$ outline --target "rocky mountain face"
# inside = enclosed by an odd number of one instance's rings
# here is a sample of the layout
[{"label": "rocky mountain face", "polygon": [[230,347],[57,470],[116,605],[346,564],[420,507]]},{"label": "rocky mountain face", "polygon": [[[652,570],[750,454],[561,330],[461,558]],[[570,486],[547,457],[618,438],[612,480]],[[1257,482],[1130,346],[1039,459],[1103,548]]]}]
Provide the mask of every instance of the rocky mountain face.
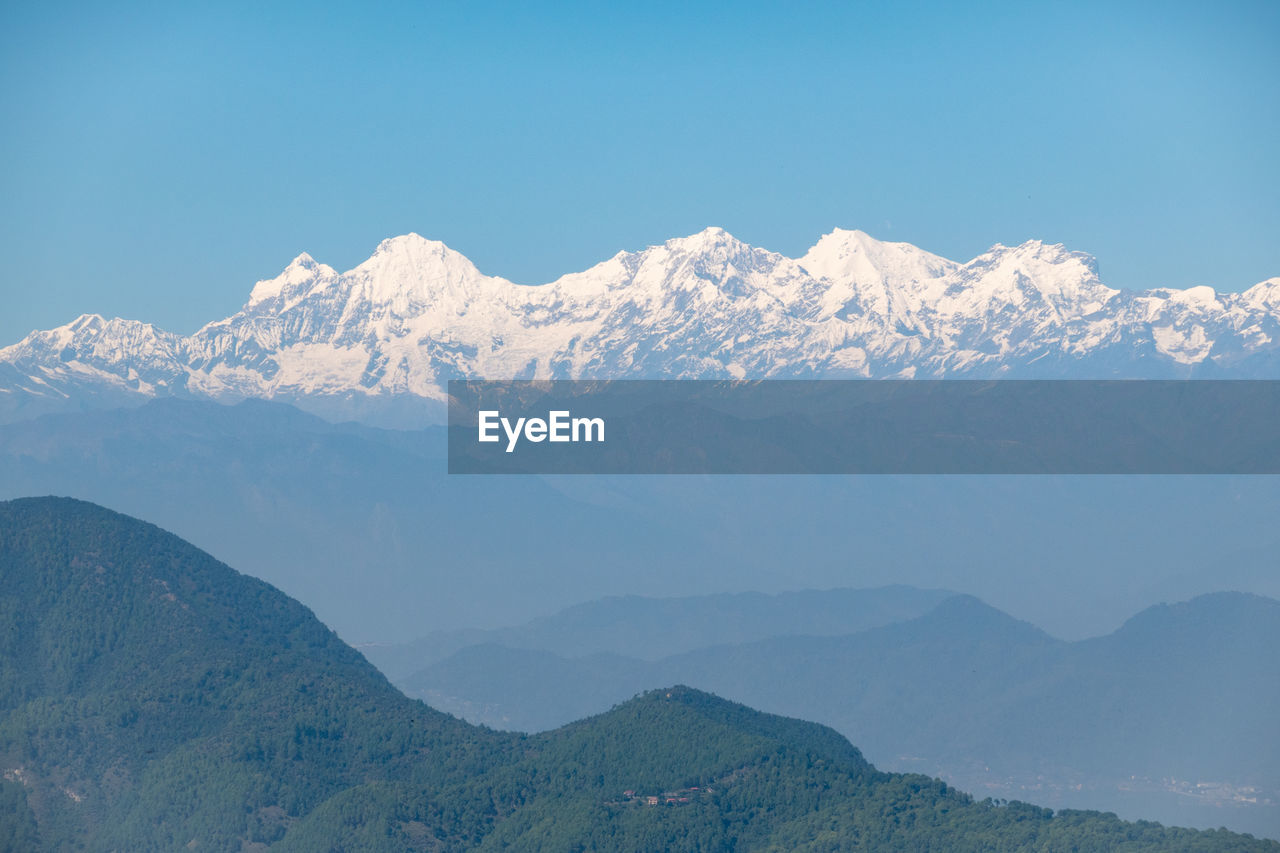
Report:
[{"label": "rocky mountain face", "polygon": [[880,242],[859,231],[835,230],[797,260],[744,244],[717,227],[638,252],[624,252],[585,271],[536,287],[484,275],[463,255],[413,233],[384,241],[368,260],[344,274],[301,254],[276,278],[257,282],[242,310],[185,338],[136,321],[88,315],[0,350],[0,421],[172,395],[227,401],[256,397],[290,402],[320,414],[402,425],[440,419],[444,384],[450,378],[970,377],[1069,378],[1280,377],[1280,276],[1238,293],[1216,293],[1211,287],[1124,292],[1103,285],[1091,256],[1035,241],[1014,247],[998,246],[962,265],[904,243]]}]

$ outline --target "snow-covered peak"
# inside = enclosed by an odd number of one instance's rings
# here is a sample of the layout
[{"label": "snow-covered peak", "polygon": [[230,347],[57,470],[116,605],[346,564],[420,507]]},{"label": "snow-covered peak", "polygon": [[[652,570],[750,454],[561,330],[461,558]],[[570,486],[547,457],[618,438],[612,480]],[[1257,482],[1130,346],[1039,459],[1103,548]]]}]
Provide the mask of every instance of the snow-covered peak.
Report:
[{"label": "snow-covered peak", "polygon": [[908,243],[879,241],[862,231],[837,228],[817,241],[799,261],[800,265],[815,277],[838,281],[911,283],[939,277],[953,271],[958,264],[920,249]]},{"label": "snow-covered peak", "polygon": [[556,291],[572,298],[569,288],[581,285],[597,291],[600,286],[588,284],[604,276],[612,277],[608,289],[627,291],[650,308],[677,293],[697,293],[699,299],[715,301],[715,292],[722,291],[736,298],[768,288],[777,279],[786,279],[798,271],[794,261],[772,252],[750,246],[718,227],[711,227],[686,237],[676,238],[638,252],[622,253],[579,276],[566,276],[553,283]]},{"label": "snow-covered peak", "polygon": [[1201,309],[1218,306],[1218,296],[1213,287],[1202,285],[1185,289],[1171,290],[1168,297],[1170,302],[1193,308]]},{"label": "snow-covered peak", "polygon": [[415,232],[408,233],[382,240],[376,248],[370,260],[383,256],[420,256],[425,253],[441,256],[450,254],[463,257],[460,253],[455,252],[442,242],[426,238]]},{"label": "snow-covered peak", "polygon": [[65,347],[81,342],[132,336],[154,336],[159,334],[153,325],[134,320],[118,318],[107,319],[97,313],[85,313],[68,323],[49,330],[34,331],[13,347],[39,348]]},{"label": "snow-covered peak", "polygon": [[129,359],[142,363],[171,362],[180,340],[178,336],[155,328],[152,324],[118,318],[107,319],[95,313],[81,315],[71,322],[49,330],[32,332],[18,343],[0,350],[0,361],[31,364],[52,363],[73,370],[82,369],[86,366],[114,367]]},{"label": "snow-covered peak", "polygon": [[481,273],[468,258],[439,241],[427,240],[414,232],[382,241],[369,259],[342,276],[352,285],[352,294],[376,304],[408,300],[416,302],[432,302],[451,297],[469,300],[489,279]]},{"label": "snow-covered peak", "polygon": [[1201,366],[1257,378],[1274,375],[1280,362],[1280,278],[1269,279],[1240,294],[1219,295],[1208,287],[1123,294],[1102,284],[1091,256],[1038,240],[995,248],[962,265],[904,243],[879,241],[862,231],[836,229],[796,260],[743,243],[719,227],[614,257],[545,286],[525,286],[482,274],[467,258],[440,242],[409,233],[383,241],[366,261],[342,274],[302,253],[275,278],[257,282],[243,310],[183,338],[145,324],[89,314],[0,350],[0,419],[40,406],[77,407],[89,396],[185,394],[216,399],[276,398],[321,408],[343,400],[342,417],[357,417],[362,408],[442,399],[447,378],[528,376],[540,378],[1002,376],[1180,376]]},{"label": "snow-covered peak", "polygon": [[1013,247],[998,245],[958,269],[947,291],[948,296],[970,305],[985,304],[992,308],[1010,304],[1025,309],[1033,302],[1044,301],[1063,319],[1088,315],[1098,310],[1119,292],[1103,285],[1098,278],[1096,260],[1086,253],[1068,250],[1061,244],[1051,244],[1038,240],[1030,240]]},{"label": "snow-covered peak", "polygon": [[648,263],[656,262],[665,265],[690,262],[701,272],[724,264],[732,264],[739,268],[750,268],[769,263],[771,259],[782,257],[773,253],[753,247],[739,240],[721,227],[710,227],[692,235],[669,240],[660,246],[651,247],[638,255]]},{"label": "snow-covered peak", "polygon": [[693,253],[700,253],[722,249],[736,250],[746,246],[721,227],[711,226],[689,236],[667,240],[663,245],[669,250]]},{"label": "snow-covered peak", "polygon": [[332,277],[336,273],[331,267],[317,262],[308,254],[304,252],[293,259],[280,275],[272,279],[258,281],[252,290],[245,309],[273,300],[286,299],[310,289],[315,281]]},{"label": "snow-covered peak", "polygon": [[983,256],[994,256],[1002,258],[1013,258],[1023,261],[1037,261],[1045,263],[1057,263],[1076,262],[1081,264],[1092,271],[1096,272],[1096,260],[1087,253],[1068,250],[1062,243],[1048,243],[1039,239],[1031,239],[1014,246],[998,244]]},{"label": "snow-covered peak", "polygon": [[70,323],[63,327],[71,332],[76,333],[85,331],[96,332],[100,331],[107,322],[100,314],[94,313],[82,314]]},{"label": "snow-covered peak", "polygon": [[1242,293],[1242,298],[1246,303],[1280,312],[1280,277],[1273,277],[1257,284]]},{"label": "snow-covered peak", "polygon": [[369,259],[351,271],[399,262],[416,262],[454,264],[474,269],[469,259],[440,241],[425,238],[414,232],[382,240]]},{"label": "snow-covered peak", "polygon": [[[411,233],[383,240],[367,260],[342,274],[302,253],[275,279],[258,282],[242,312],[226,320],[211,323],[197,334],[201,339],[231,334],[263,344],[282,332],[270,323],[284,319],[285,327],[315,337],[348,342],[370,335],[381,337],[405,333],[404,321],[422,316],[433,308],[447,316],[466,311],[467,306],[492,294],[495,285],[509,283],[482,275],[468,258],[439,242]],[[231,344],[217,343],[214,349]]]}]

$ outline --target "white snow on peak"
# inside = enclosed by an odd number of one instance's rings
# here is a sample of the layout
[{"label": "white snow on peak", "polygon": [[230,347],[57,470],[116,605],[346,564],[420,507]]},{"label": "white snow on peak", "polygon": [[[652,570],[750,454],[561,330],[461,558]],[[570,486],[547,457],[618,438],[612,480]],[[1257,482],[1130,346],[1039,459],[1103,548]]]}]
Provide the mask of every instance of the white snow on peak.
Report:
[{"label": "white snow on peak", "polygon": [[1068,251],[1060,244],[1048,244],[1040,240],[1029,240],[1013,248],[999,244],[959,269],[947,291],[955,309],[966,310],[985,303],[989,310],[1003,311],[1006,305],[1025,313],[1041,302],[1061,320],[1089,315],[1099,310],[1120,292],[1103,285],[1098,278],[1096,261],[1085,253]]},{"label": "white snow on peak", "polygon": [[836,229],[822,237],[798,261],[803,268],[816,277],[840,281],[907,283],[940,277],[955,270],[958,264],[920,249],[908,243],[879,241],[860,230]]},{"label": "white snow on peak", "polygon": [[1169,301],[1185,305],[1197,307],[1216,306],[1218,302],[1217,292],[1211,286],[1202,285],[1180,290],[1172,290],[1169,297]]},{"label": "white snow on peak", "polygon": [[729,274],[758,266],[775,263],[781,256],[749,245],[739,240],[722,228],[710,227],[689,236],[668,240],[660,246],[652,246],[633,255],[643,265],[666,265],[670,263],[690,263],[702,274],[709,274],[714,269],[724,269],[725,264],[734,265]]},{"label": "white snow on peak", "polygon": [[1280,312],[1280,277],[1273,277],[1257,284],[1242,293],[1243,301]]},{"label": "white snow on peak", "polygon": [[344,274],[344,278],[357,282],[362,295],[374,302],[384,302],[407,296],[427,298],[450,292],[458,293],[485,279],[468,258],[441,242],[425,239],[415,232],[382,241],[368,260]]},{"label": "white snow on peak", "polygon": [[745,246],[722,227],[712,226],[689,236],[667,240],[663,245],[669,249],[690,252],[701,252],[726,247],[737,248]]},{"label": "white snow on peak", "polygon": [[60,327],[73,332],[80,332],[85,330],[96,331],[100,331],[107,321],[99,314],[93,313],[82,314],[70,323],[63,327]]},{"label": "white snow on peak", "polygon": [[1210,359],[1221,365],[1280,365],[1280,276],[1260,283],[1244,293],[1220,295],[1208,287],[1126,293],[1103,286],[1091,256],[1035,239],[1012,247],[999,245],[962,265],[907,243],[880,241],[859,230],[833,229],[796,260],[743,243],[719,227],[613,257],[543,286],[526,286],[483,274],[461,253],[412,233],[384,240],[364,263],[342,273],[301,253],[277,277],[256,283],[243,310],[183,338],[145,324],[87,314],[57,329],[34,333],[0,352],[5,392],[40,393],[66,400],[105,389],[152,395],[179,390],[209,398],[384,399],[401,395],[440,400],[449,377],[629,378],[910,376],[1143,375],[1171,363],[1181,369]]},{"label": "white snow on peak", "polygon": [[306,286],[318,279],[334,275],[334,270],[326,265],[317,263],[309,254],[303,252],[293,259],[280,275],[273,279],[257,281],[252,290],[246,308],[303,291],[308,290]]},{"label": "white snow on peak", "polygon": [[916,315],[925,303],[937,297],[935,284],[958,268],[958,264],[920,249],[908,243],[879,241],[860,230],[836,229],[823,237],[798,260],[799,265],[812,276],[826,281],[830,284],[822,299],[823,313],[879,317],[895,324],[914,327],[920,322]]}]

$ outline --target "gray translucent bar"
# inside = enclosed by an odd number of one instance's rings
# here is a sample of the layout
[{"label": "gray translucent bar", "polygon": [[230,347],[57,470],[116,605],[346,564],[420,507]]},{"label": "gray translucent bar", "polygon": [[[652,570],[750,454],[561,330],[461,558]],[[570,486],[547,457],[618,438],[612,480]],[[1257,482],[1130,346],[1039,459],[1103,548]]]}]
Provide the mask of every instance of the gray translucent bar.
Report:
[{"label": "gray translucent bar", "polygon": [[472,474],[1280,474],[1280,381],[1015,380],[517,381],[449,381],[449,473]]}]

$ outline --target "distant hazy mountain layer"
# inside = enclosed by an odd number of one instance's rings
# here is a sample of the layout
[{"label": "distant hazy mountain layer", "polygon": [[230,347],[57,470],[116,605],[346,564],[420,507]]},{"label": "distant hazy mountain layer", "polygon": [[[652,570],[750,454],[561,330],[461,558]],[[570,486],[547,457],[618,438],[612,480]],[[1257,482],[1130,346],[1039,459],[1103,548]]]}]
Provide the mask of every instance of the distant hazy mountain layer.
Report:
[{"label": "distant hazy mountain layer", "polygon": [[[252,400],[232,406],[166,397],[133,408],[53,415],[0,427],[0,499],[49,494],[75,496],[152,520],[299,598],[349,641],[407,641],[443,629],[520,624],[585,600],[635,592],[658,598],[735,590],[866,588],[898,583],[965,591],[1058,635],[1076,638],[1108,632],[1149,604],[1230,588],[1280,598],[1275,517],[1280,477],[1010,477],[474,478],[445,476],[443,429],[404,432],[329,423],[282,404]],[[653,660],[712,642],[737,642],[785,633],[848,633],[855,610],[819,617],[813,608],[797,609],[784,625],[752,614],[751,600],[725,601],[726,609],[709,619],[680,613],[609,614],[611,628],[556,638],[554,625],[541,626],[546,643],[527,647],[573,654],[573,643]],[[476,642],[513,642],[507,635],[433,637],[433,660]],[[638,645],[619,628],[643,629],[665,621],[672,630]],[[403,676],[427,664],[425,646],[409,654]],[[608,629],[618,633],[609,645],[591,646]]]},{"label": "distant hazy mountain layer", "polygon": [[[600,653],[652,660],[708,647],[792,635],[825,636],[844,635],[920,616],[952,594],[944,590],[923,590],[901,584],[873,589],[809,590],[768,595],[760,593],[731,593],[686,597],[655,598],[633,595],[611,597],[574,606],[519,627],[505,629],[438,631],[406,644],[371,644],[360,647],[367,657],[393,680],[409,676],[468,647],[491,644],[516,649],[545,651],[572,658]],[[537,715],[538,709],[529,706],[526,710]]]},{"label": "distant hazy mountain layer", "polygon": [[[662,627],[642,617],[658,610],[711,624],[747,603],[729,596],[677,599],[614,599],[580,606],[515,630],[440,634],[406,646],[368,649],[371,659],[403,672],[413,651],[421,654],[422,671],[397,678],[405,692],[471,721],[505,729],[538,732],[608,708],[653,684],[684,683],[776,713],[802,716],[832,726],[861,745],[881,765],[939,774],[958,784],[1053,805],[1099,808],[1181,824],[1221,826],[1280,835],[1280,740],[1273,725],[1280,705],[1280,601],[1237,593],[1207,595],[1179,605],[1148,608],[1111,635],[1074,643],[1061,642],[968,596],[956,596],[913,619],[907,606],[923,609],[935,593],[891,589],[826,593],[847,610],[850,633],[860,619],[883,625],[843,636],[817,636],[839,624],[825,619],[819,602],[798,594],[757,603],[759,630],[777,635],[751,642],[733,642],[733,634],[654,661],[638,657],[667,644]],[[787,609],[811,611],[813,631],[803,632],[785,618]],[[593,630],[591,616],[620,615],[617,632]],[[469,639],[471,644],[437,661],[431,656]],[[675,635],[688,638],[678,618],[671,620]]]},{"label": "distant hazy mountain layer", "polygon": [[[1272,735],[1272,717],[1280,707],[1280,664],[1269,651],[1280,643],[1280,601],[1238,593],[1206,595],[1180,605],[1151,607],[1108,636],[1072,643],[1060,641],[969,596],[954,596],[915,618],[908,610],[884,611],[886,592],[906,603],[906,590],[842,590],[832,597],[863,601],[861,610],[875,610],[876,628],[840,636],[803,635],[774,615],[760,622],[777,630],[774,636],[742,643],[710,643],[656,660],[637,659],[652,646],[640,635],[629,652],[574,626],[573,613],[617,611],[627,599],[584,605],[521,629],[474,633],[472,644],[436,661],[428,654],[447,638],[461,640],[462,631],[403,647],[395,656],[375,647],[370,657],[403,665],[400,657],[416,647],[424,652],[423,669],[400,679],[405,690],[478,722],[518,730],[543,730],[604,709],[654,683],[681,681],[778,711],[804,714],[859,737],[877,756],[918,755],[941,763],[979,757],[1025,772],[1051,764],[1078,772],[1234,779],[1280,789],[1280,740]],[[710,611],[719,597],[651,600],[651,607]],[[1073,732],[1069,739],[1040,740],[1048,718]],[[963,738],[953,728],[957,715],[969,719]],[[919,610],[936,593],[914,592]],[[653,624],[649,636],[660,645],[662,629]],[[569,650],[556,633],[579,639]],[[1182,748],[1169,751],[1168,744],[1181,738]]]}]

